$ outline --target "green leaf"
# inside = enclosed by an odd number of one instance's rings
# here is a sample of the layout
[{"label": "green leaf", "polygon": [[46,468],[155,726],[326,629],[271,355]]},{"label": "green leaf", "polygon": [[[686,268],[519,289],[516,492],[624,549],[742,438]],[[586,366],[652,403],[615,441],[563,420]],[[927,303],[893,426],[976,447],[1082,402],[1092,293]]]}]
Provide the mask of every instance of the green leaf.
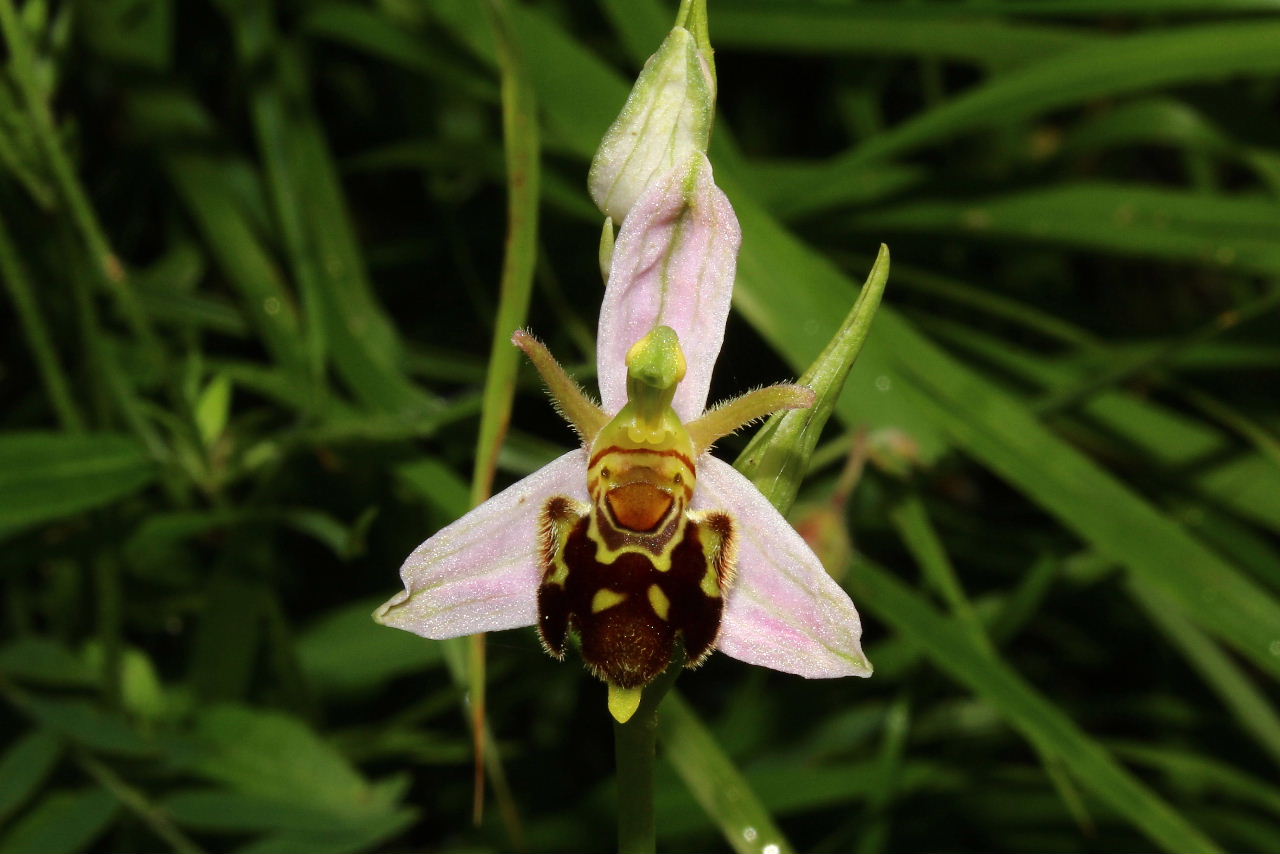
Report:
[{"label": "green leaf", "polygon": [[278,37],[269,14],[239,14],[240,6],[227,9],[240,62],[247,68],[255,68],[263,51],[270,51],[274,58],[268,69],[250,75],[249,107],[265,169],[277,227],[303,298],[305,354],[308,369],[317,384],[330,357],[353,394],[375,410],[420,416],[429,414],[438,404],[415,387],[403,372],[404,349],[392,322],[374,296],[338,172],[324,130],[311,104],[309,70],[296,43]]},{"label": "green leaf", "polygon": [[[130,647],[121,650],[119,661],[119,699],[122,707],[128,714],[144,721],[150,721],[160,718],[168,708],[168,699],[161,681],[150,658],[140,649]],[[84,658],[89,667],[99,673],[104,672],[104,647],[97,638],[87,644],[84,651]]]},{"label": "green leaf", "polygon": [[17,639],[0,646],[0,674],[19,681],[45,685],[68,687],[96,687],[100,680],[100,672],[94,671],[79,657],[62,645],[50,639],[32,636]]},{"label": "green leaf", "polygon": [[101,708],[89,701],[76,699],[62,699],[28,696],[20,702],[25,711],[44,726],[75,743],[91,750],[134,757],[147,757],[156,753],[157,746],[143,736],[121,716]]},{"label": "green leaf", "polygon": [[[883,784],[881,763],[876,761],[854,762],[826,762],[800,761],[787,756],[753,762],[743,768],[746,783],[760,803],[774,816],[791,816],[826,809],[848,810],[852,803],[860,803],[875,795]],[[895,796],[952,797],[963,789],[965,777],[961,772],[942,763],[912,760],[899,767],[895,785]],[[656,810],[660,819],[659,834],[667,838],[690,834],[709,827],[722,828],[718,815],[680,808],[687,803],[689,794],[673,780],[671,785],[656,789]],[[739,826],[735,822],[725,833]],[[753,854],[761,854],[758,846]]]},{"label": "green leaf", "polygon": [[1195,25],[1140,33],[1054,54],[1042,61],[990,80],[875,137],[835,160],[811,186],[818,191],[824,183],[843,180],[871,160],[900,155],[923,146],[939,143],[967,131],[1004,124],[1094,99],[1207,80],[1218,80],[1237,74],[1261,75],[1280,69],[1280,54],[1273,48],[1280,36],[1280,25],[1269,20]]},{"label": "green leaf", "polygon": [[[1205,497],[1256,523],[1280,532],[1280,470],[1257,453],[1238,453],[1230,437],[1204,422],[1146,396],[1117,389],[1100,390],[1078,407],[1087,422],[1119,440],[1116,452],[1125,447],[1138,448],[1150,464],[1165,470],[1187,469],[1190,473],[1189,485]],[[1131,358],[1122,347],[1093,345],[1094,356],[1087,360],[1050,360],[968,327],[933,324],[929,325],[976,356],[1039,389],[1055,390],[1079,385],[1096,374],[1100,366]],[[1237,545],[1245,539],[1238,533],[1231,538]]]},{"label": "green leaf", "polygon": [[785,854],[794,850],[764,806],[728,756],[722,750],[711,733],[693,709],[673,690],[666,698],[658,717],[658,733],[663,755],[707,814],[715,821],[728,844],[740,854],[758,854],[763,850]]},{"label": "green leaf", "polygon": [[1158,95],[1121,105],[1072,129],[1063,141],[1061,155],[1077,156],[1120,147],[1156,144],[1203,151],[1220,155],[1238,154],[1236,142],[1190,105],[1176,98]]},{"label": "green leaf", "polygon": [[0,434],[0,532],[10,532],[109,504],[143,488],[155,480],[159,470],[143,448],[136,440],[123,435],[104,433],[81,435],[17,432]]},{"label": "green leaf", "polygon": [[869,562],[860,564],[855,583],[862,605],[919,645],[937,667],[989,700],[1028,738],[1053,750],[1079,784],[1145,832],[1150,840],[1169,852],[1222,850],[1122,766],[1102,746],[1081,730],[1060,708],[1034,690],[1012,669],[980,648],[958,623],[941,615],[905,585]]},{"label": "green leaf", "polygon": [[0,779],[5,782],[0,788],[0,826],[38,790],[56,766],[62,754],[61,746],[55,738],[46,731],[36,730],[28,733],[8,747],[0,759]]},{"label": "green leaf", "polygon": [[295,854],[300,851],[313,852],[317,854],[350,854],[377,848],[379,843],[397,834],[413,822],[415,814],[411,811],[406,810],[366,826],[329,831],[299,830],[269,835],[237,850],[237,854]]},{"label": "green leaf", "polygon": [[506,237],[497,311],[495,316],[471,486],[471,504],[478,505],[491,494],[499,456],[509,424],[521,354],[511,343],[511,336],[525,325],[531,298],[538,237],[540,161],[540,137],[535,92],[520,45],[516,40],[511,12],[503,1],[488,4],[502,86],[503,137],[507,178],[507,204]]},{"label": "green leaf", "polygon": [[114,820],[118,812],[118,804],[113,796],[102,790],[93,789],[74,791],[57,791],[45,796],[36,806],[19,820],[0,841],[0,854],[73,854],[87,849],[94,840],[104,832]]},{"label": "green leaf", "polygon": [[912,202],[858,215],[849,221],[856,228],[883,234],[886,230],[961,235],[972,239],[1044,244],[1195,263],[1213,268],[1274,274],[1280,270],[1280,204],[1259,198],[1233,198],[1152,187],[1091,182],[1051,186],[1000,196],[953,202]]},{"label": "green leaf", "polygon": [[91,48],[113,62],[136,66],[154,72],[165,72],[171,61],[173,22],[173,0],[102,0],[85,7],[77,17],[81,33]]},{"label": "green leaf", "polygon": [[[199,147],[169,145],[160,147],[161,161],[182,204],[197,226],[214,260],[240,295],[244,312],[275,360],[291,374],[300,374],[304,366],[304,354],[295,297],[288,289],[279,267],[263,240],[265,205],[259,178],[246,161]],[[135,91],[128,105],[131,118],[146,137],[162,144],[177,138],[216,140],[214,121],[197,101],[176,90]]]},{"label": "green leaf", "polygon": [[328,39],[367,53],[381,61],[425,74],[443,83],[451,90],[490,103],[499,101],[498,89],[491,80],[469,65],[457,61],[378,11],[348,2],[323,2],[306,6],[303,26],[308,34]]},{"label": "green leaf", "polygon": [[294,803],[222,789],[184,789],[172,793],[162,803],[162,807],[182,826],[209,832],[281,832],[325,834],[359,834],[374,838],[384,838],[400,829],[406,815],[405,811],[371,811],[368,815],[355,817],[318,806]]},{"label": "green leaf", "polygon": [[814,186],[815,176],[822,173],[825,165],[809,161],[754,161],[742,166],[743,177],[757,200],[777,217],[789,221],[802,218],[812,213],[835,208],[863,208],[900,196],[927,184],[931,177],[929,171],[919,166],[888,163],[877,163],[842,182],[827,184],[820,188]]},{"label": "green leaf", "polygon": [[1135,597],[1174,647],[1176,647],[1222,700],[1242,726],[1270,756],[1280,766],[1280,717],[1266,696],[1255,685],[1247,672],[1241,668],[1210,639],[1204,636],[1168,599],[1141,582],[1131,581],[1130,586]]},{"label": "green leaf", "polygon": [[[843,317],[853,293],[852,283],[830,263],[785,230],[739,185],[725,183],[734,180],[723,168],[718,173],[737,210],[744,234],[733,304],[795,370],[801,370],[818,358],[820,342],[828,340],[835,328],[834,318]],[[904,392],[902,376],[889,359],[900,345],[886,334],[884,318],[895,316],[892,306],[884,305],[880,310],[836,405],[836,413],[848,427],[864,425],[870,429],[891,428],[909,436],[924,461],[936,459],[948,444],[938,425],[925,415]],[[807,283],[805,288],[794,287],[798,280]]]},{"label": "green leaf", "polygon": [[901,14],[909,10],[892,5],[739,3],[716,8],[713,21],[715,40],[722,49],[759,50],[789,54],[913,55],[957,60],[1002,67],[1032,63],[1098,39],[1093,34],[1067,28],[1011,23],[994,19],[967,19],[954,13],[951,4],[916,4],[912,14]]},{"label": "green leaf", "polygon": [[193,736],[174,741],[170,755],[175,767],[229,788],[188,790],[173,794],[165,804],[180,823],[208,830],[252,830],[272,832],[243,850],[308,850],[344,852],[366,849],[398,833],[414,819],[413,811],[398,808],[408,781],[402,778],[371,784],[347,760],[301,721],[285,714],[232,705],[217,705],[200,713]]},{"label": "green leaf", "polygon": [[1123,741],[1110,743],[1110,747],[1116,754],[1133,762],[1162,771],[1171,778],[1191,787],[1205,787],[1221,793],[1241,802],[1250,804],[1273,815],[1280,815],[1280,788],[1271,782],[1244,772],[1218,759],[1179,747],[1172,747],[1146,742]]},{"label": "green leaf", "polygon": [[883,314],[878,329],[894,339],[895,364],[910,382],[904,385],[916,405],[946,429],[956,442],[1051,511],[1093,546],[1176,600],[1205,629],[1225,639],[1273,674],[1280,674],[1280,659],[1270,649],[1280,622],[1280,603],[1121,482],[1046,429],[1019,403],[983,379],[960,366],[892,314]]},{"label": "green leaf", "polygon": [[171,755],[175,765],[185,771],[222,784],[246,796],[326,811],[336,817],[355,818],[385,811],[390,807],[388,793],[369,784],[350,762],[301,721],[287,714],[222,703],[200,712],[192,735],[175,741]]},{"label": "green leaf", "polygon": [[452,520],[461,516],[470,507],[470,494],[468,484],[448,466],[434,457],[424,457],[401,465],[396,470],[396,475],[444,518]]},{"label": "green leaf", "polygon": [[394,679],[441,665],[440,645],[405,632],[389,631],[373,622],[369,615],[381,603],[383,596],[341,608],[322,617],[298,637],[297,654],[305,674],[324,692],[342,695],[368,692]]}]

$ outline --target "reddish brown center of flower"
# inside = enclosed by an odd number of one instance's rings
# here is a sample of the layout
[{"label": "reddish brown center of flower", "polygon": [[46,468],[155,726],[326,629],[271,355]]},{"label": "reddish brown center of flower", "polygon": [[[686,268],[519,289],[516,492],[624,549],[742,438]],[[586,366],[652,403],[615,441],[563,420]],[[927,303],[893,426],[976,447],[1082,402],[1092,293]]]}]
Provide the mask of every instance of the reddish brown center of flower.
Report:
[{"label": "reddish brown center of flower", "polygon": [[637,532],[647,532],[653,530],[666,515],[673,502],[673,498],[671,494],[649,483],[634,482],[611,489],[606,495],[609,506],[617,522],[624,527]]}]

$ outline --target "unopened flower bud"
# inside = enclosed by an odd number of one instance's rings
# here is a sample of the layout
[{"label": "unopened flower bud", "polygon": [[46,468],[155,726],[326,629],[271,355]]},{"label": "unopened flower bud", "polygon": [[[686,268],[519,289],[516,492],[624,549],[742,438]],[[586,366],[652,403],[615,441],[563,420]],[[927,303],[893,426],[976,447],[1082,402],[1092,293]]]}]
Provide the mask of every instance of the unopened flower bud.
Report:
[{"label": "unopened flower bud", "polygon": [[679,25],[672,30],[657,52],[648,60],[617,119],[609,129],[591,165],[588,182],[592,198],[603,213],[620,225],[639,197],[660,176],[690,159],[693,153],[706,153],[714,114],[715,88],[714,75],[692,32]]},{"label": "unopened flower bud", "polygon": [[914,470],[921,466],[922,460],[919,444],[913,437],[897,428],[882,428],[871,433],[868,439],[868,453],[870,461],[880,470],[894,477],[905,478]]}]

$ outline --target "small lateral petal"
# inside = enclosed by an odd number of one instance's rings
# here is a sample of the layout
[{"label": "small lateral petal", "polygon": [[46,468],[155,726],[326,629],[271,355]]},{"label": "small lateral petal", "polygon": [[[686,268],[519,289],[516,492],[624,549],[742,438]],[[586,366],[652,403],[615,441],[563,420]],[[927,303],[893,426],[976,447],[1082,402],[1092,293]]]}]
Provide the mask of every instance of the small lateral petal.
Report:
[{"label": "small lateral petal", "polygon": [[537,619],[537,591],[542,575],[539,536],[541,512],[550,496],[561,495],[580,501],[588,500],[586,488],[586,452],[580,448],[557,459],[483,503],[424,542],[407,559],[400,570],[405,589],[382,605],[373,615],[377,622],[433,639],[440,639],[533,625]]},{"label": "small lateral petal", "polygon": [[777,411],[807,408],[813,406],[815,399],[814,391],[808,387],[792,384],[779,384],[757,389],[732,399],[719,403],[695,420],[686,425],[693,441],[696,453],[703,454],[719,439]]},{"label": "small lateral petal", "polygon": [[598,327],[598,377],[604,410],[615,414],[627,401],[626,354],[632,345],[658,325],[670,326],[677,333],[687,361],[687,373],[677,389],[672,406],[684,422],[691,421],[704,411],[714,365],[720,350],[730,306],[741,230],[729,199],[714,183],[711,167],[704,154],[696,153],[691,160],[662,176],[637,201],[618,233]]},{"label": "small lateral petal", "polygon": [[861,620],[850,598],[830,576],[804,540],[746,477],[721,460],[705,455],[699,461],[698,487],[693,502],[695,508],[726,510],[734,516],[739,532],[737,573],[727,599],[717,646],[725,654],[746,662],[810,678],[869,676],[873,669],[860,649]]},{"label": "small lateral petal", "polygon": [[544,345],[526,330],[518,330],[513,334],[512,343],[523,351],[541,376],[556,409],[573,427],[585,445],[589,445],[608,420],[603,411],[587,397],[580,386],[569,376]]}]

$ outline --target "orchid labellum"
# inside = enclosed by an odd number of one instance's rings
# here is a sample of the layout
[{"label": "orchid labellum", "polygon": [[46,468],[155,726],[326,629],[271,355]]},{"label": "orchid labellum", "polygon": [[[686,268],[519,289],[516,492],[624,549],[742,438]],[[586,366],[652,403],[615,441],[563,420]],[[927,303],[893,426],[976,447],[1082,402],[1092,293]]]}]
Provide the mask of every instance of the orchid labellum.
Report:
[{"label": "orchid labellum", "polygon": [[608,684],[610,712],[624,722],[635,711],[642,688],[666,668],[680,639],[692,668],[717,649],[737,659],[810,678],[871,674],[860,646],[860,621],[854,605],[798,534],[747,478],[708,452],[715,440],[775,411],[812,405],[813,391],[796,385],[771,385],[704,411],[713,367],[722,344],[741,237],[735,214],[700,150],[655,178],[627,209],[612,254],[598,331],[599,407],[589,399],[538,341],[522,330],[514,338],[539,371],[561,413],[576,430],[584,445],[513,485],[430,538],[411,554],[400,570],[405,589],[377,610],[377,621],[435,639],[535,625],[548,652],[562,658],[573,629],[588,669]]}]

